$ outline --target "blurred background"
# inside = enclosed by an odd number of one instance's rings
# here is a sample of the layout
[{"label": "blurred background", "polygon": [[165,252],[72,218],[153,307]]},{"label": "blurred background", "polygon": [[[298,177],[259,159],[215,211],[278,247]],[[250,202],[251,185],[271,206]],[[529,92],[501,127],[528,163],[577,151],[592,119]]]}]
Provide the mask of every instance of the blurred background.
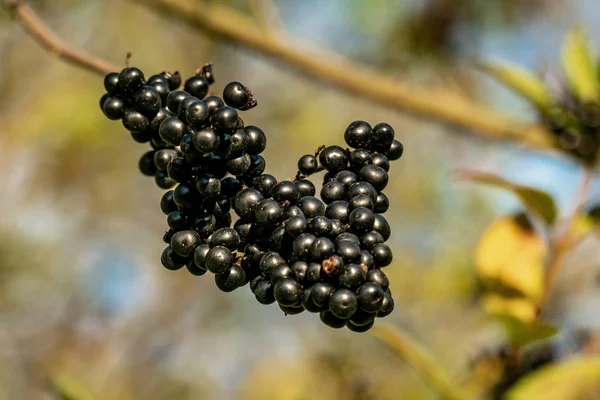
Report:
[{"label": "blurred background", "polygon": [[[36,45],[3,10],[0,14],[0,344],[0,399],[51,399],[47,380],[61,373],[73,377],[101,399],[293,399],[434,399],[438,395],[406,365],[370,335],[328,329],[313,315],[284,316],[278,308],[259,305],[247,287],[230,294],[220,293],[210,275],[198,278],[183,271],[171,272],[159,265],[166,222],[158,207],[162,192],[137,170],[137,162],[146,147],[133,142],[120,123],[106,120],[97,104],[103,92],[102,78],[59,61]],[[295,174],[297,158],[323,144],[342,144],[344,128],[354,119],[390,123],[405,146],[405,156],[393,164],[387,193],[392,203],[389,213],[395,262],[387,269],[397,308],[387,320],[411,333],[432,351],[457,381],[464,377],[473,358],[501,344],[501,331],[485,317],[477,301],[471,257],[479,235],[495,217],[520,209],[514,197],[502,191],[454,181],[450,173],[457,168],[481,168],[551,192],[564,209],[576,185],[580,168],[567,158],[530,152],[507,144],[487,142],[471,134],[434,122],[395,112],[306,77],[280,63],[243,48],[229,45],[137,4],[123,0],[37,0],[30,3],[59,34],[73,44],[120,65],[127,51],[133,51],[132,63],[148,74],[179,69],[185,77],[207,61],[214,61],[217,94],[227,82],[238,80],[251,87],[260,105],[242,116],[247,124],[259,125],[268,135],[267,171],[282,179]],[[290,34],[420,86],[458,91],[514,116],[534,120],[535,114],[527,104],[471,68],[468,61],[475,56],[499,57],[550,73],[559,65],[560,42],[567,29],[580,22],[595,42],[600,44],[600,3],[593,0],[378,0],[275,0],[282,25]],[[599,273],[599,247],[591,239],[583,243],[568,262],[575,267],[551,316],[567,328],[563,333],[564,352],[577,347],[568,333],[583,328],[600,329],[599,298],[575,296],[569,288],[579,285],[578,265]],[[221,2],[248,13],[248,4],[241,0]],[[593,198],[598,199],[600,185],[594,184]]]}]

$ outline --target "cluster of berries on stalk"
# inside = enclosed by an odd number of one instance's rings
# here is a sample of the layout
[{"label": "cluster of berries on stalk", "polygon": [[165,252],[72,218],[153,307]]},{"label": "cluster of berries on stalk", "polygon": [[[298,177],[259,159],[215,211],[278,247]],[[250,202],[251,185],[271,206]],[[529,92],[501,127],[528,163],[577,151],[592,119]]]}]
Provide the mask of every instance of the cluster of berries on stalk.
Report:
[{"label": "cluster of berries on stalk", "polygon": [[[302,156],[298,162],[298,172],[294,178],[280,181],[265,172],[266,162],[260,154],[265,150],[267,141],[264,132],[258,127],[245,124],[238,114],[257,105],[252,92],[240,82],[230,82],[224,89],[222,98],[208,93],[214,79],[211,65],[207,64],[184,82],[183,90],[179,89],[182,82],[179,73],[163,72],[146,79],[141,70],[131,67],[107,75],[104,82],[107,92],[101,99],[101,108],[109,119],[120,120],[136,142],[149,142],[152,149],[140,157],[139,168],[144,175],[153,176],[157,185],[166,190],[159,206],[167,218],[168,230],[163,237],[167,245],[161,256],[162,265],[169,270],[187,269],[193,275],[213,274],[217,287],[227,293],[248,284],[257,301],[263,304],[276,303],[287,316],[307,311],[320,314],[322,322],[333,328],[348,327],[351,331],[364,332],[373,326],[375,319],[389,315],[394,307],[388,279],[382,269],[392,263],[392,251],[386,243],[392,232],[383,214],[389,209],[389,201],[383,191],[387,184],[390,161],[401,158],[403,146],[394,136],[393,128],[384,122],[373,126],[363,121],[354,121],[345,130],[345,141],[351,149],[338,146],[323,146],[315,153]],[[316,188],[308,177],[325,170],[320,199],[315,196]],[[239,217],[234,223],[232,211]]]}]

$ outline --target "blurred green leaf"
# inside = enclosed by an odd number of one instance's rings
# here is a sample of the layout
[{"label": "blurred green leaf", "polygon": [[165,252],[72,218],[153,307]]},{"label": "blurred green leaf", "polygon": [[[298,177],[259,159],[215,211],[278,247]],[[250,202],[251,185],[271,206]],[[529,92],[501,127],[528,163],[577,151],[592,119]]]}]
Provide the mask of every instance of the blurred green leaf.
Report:
[{"label": "blurred green leaf", "polygon": [[506,400],[528,400],[533,399],[558,400],[577,399],[587,395],[591,395],[594,390],[600,388],[600,357],[580,357],[557,364],[552,364],[542,368],[524,377],[509,390],[506,396]]},{"label": "blurred green leaf", "polygon": [[595,57],[592,53],[591,47],[582,29],[577,27],[567,33],[564,39],[561,58],[564,71],[572,88],[577,96],[584,102],[593,102],[599,99],[598,92],[597,71],[596,73]]},{"label": "blurred green leaf", "polygon": [[96,400],[98,399],[93,395],[82,385],[77,381],[71,377],[66,375],[58,375],[51,380],[50,384],[52,389],[57,395],[60,400]]},{"label": "blurred green leaf", "polygon": [[531,72],[519,66],[504,62],[495,63],[483,61],[477,63],[477,67],[484,72],[491,76],[534,104],[541,110],[548,110],[552,105],[553,101],[551,93],[543,80]]},{"label": "blurred green leaf", "polygon": [[541,190],[511,182],[503,178],[492,173],[484,172],[473,170],[460,170],[455,174],[456,178],[470,181],[484,183],[500,187],[511,191],[516,194],[528,210],[532,212],[536,215],[542,218],[549,224],[553,223],[557,215],[557,210],[556,205],[551,195]]},{"label": "blurred green leaf", "polygon": [[526,323],[518,319],[507,316],[499,316],[498,319],[504,327],[510,343],[518,347],[521,347],[536,341],[546,339],[553,336],[559,332],[559,328],[552,324],[538,321],[531,323]]}]

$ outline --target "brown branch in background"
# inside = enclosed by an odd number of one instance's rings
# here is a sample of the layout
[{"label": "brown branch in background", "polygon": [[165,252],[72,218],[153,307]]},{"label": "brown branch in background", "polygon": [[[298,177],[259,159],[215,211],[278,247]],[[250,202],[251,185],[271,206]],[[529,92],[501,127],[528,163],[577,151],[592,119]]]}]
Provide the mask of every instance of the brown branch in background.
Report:
[{"label": "brown branch in background", "polygon": [[48,26],[42,21],[31,7],[22,0],[5,0],[0,3],[11,15],[15,19],[21,22],[27,33],[40,45],[52,54],[65,61],[76,66],[98,74],[104,75],[112,71],[119,71],[121,68],[82,50],[74,48],[60,37]]},{"label": "brown branch in background", "polygon": [[394,109],[449,123],[476,133],[488,139],[509,140],[520,142],[536,148],[557,148],[557,144],[540,124],[519,121],[456,94],[448,92],[412,87],[372,69],[328,52],[309,50],[305,45],[287,36],[284,41],[269,35],[249,17],[231,7],[223,6],[215,2],[201,1],[161,0],[132,0],[153,8],[158,12],[172,17],[220,38],[245,47],[284,63],[310,76],[324,80],[350,93],[390,107]]}]

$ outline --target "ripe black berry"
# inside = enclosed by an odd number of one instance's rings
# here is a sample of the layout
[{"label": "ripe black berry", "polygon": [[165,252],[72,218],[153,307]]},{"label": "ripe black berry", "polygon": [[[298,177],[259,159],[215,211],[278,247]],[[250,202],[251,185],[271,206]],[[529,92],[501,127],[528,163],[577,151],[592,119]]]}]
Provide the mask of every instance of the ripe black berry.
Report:
[{"label": "ripe black berry", "polygon": [[371,127],[367,122],[363,121],[355,121],[350,124],[345,131],[344,138],[346,142],[350,147],[357,148],[368,148],[373,138],[373,131]]},{"label": "ripe black berry", "polygon": [[266,136],[263,131],[259,128],[255,126],[246,126],[244,129],[248,136],[248,142],[246,151],[252,155],[257,155],[261,153],[265,150],[267,142]]},{"label": "ripe black berry", "polygon": [[220,144],[220,140],[219,136],[215,133],[213,129],[209,127],[205,127],[193,133],[192,140],[193,144],[197,150],[201,153],[209,153],[216,150]]},{"label": "ripe black berry", "polygon": [[227,133],[235,131],[237,127],[238,113],[234,108],[228,106],[224,106],[215,111],[212,118],[212,122],[213,126],[217,132],[223,133]]},{"label": "ripe black berry", "polygon": [[166,215],[170,214],[171,212],[176,211],[178,210],[177,206],[174,201],[173,196],[173,192],[174,191],[170,190],[163,194],[160,204],[161,211]]},{"label": "ripe black berry", "polygon": [[328,258],[333,255],[335,251],[335,247],[333,242],[329,238],[323,237],[319,237],[312,243],[309,249],[310,255],[313,260],[318,261]]},{"label": "ripe black berry", "polygon": [[378,269],[373,269],[368,272],[366,276],[367,281],[375,283],[381,286],[384,291],[388,289],[389,285],[389,281],[387,277],[383,271]]},{"label": "ripe black berry", "polygon": [[224,104],[222,100],[217,96],[209,96],[203,99],[204,103],[205,102],[209,109],[209,111],[211,115],[215,113],[218,109],[224,106]]},{"label": "ripe black berry", "polygon": [[241,156],[227,161],[226,166],[227,170],[230,174],[238,176],[243,175],[247,172],[251,165],[251,158],[247,153]]},{"label": "ripe black berry", "polygon": [[357,264],[352,263],[344,266],[343,270],[339,278],[339,282],[341,286],[351,289],[357,288],[365,282],[366,275],[363,269]]},{"label": "ripe black berry", "polygon": [[325,210],[325,206],[320,200],[313,196],[306,196],[299,200],[297,204],[304,214],[307,219],[313,218],[319,215],[324,215]]},{"label": "ripe black berry", "polygon": [[324,216],[316,216],[310,220],[308,226],[312,233],[318,236],[327,236],[331,235],[332,229],[332,223],[330,219]]},{"label": "ripe black berry", "polygon": [[359,309],[366,312],[377,312],[382,308],[385,293],[381,286],[375,283],[371,282],[366,282],[359,287],[357,291],[357,295],[358,305]]},{"label": "ripe black berry", "polygon": [[184,135],[188,133],[188,128],[177,116],[172,116],[165,119],[160,125],[159,130],[159,134],[162,139],[167,143],[174,146],[178,146],[180,143]]},{"label": "ripe black berry", "polygon": [[306,179],[301,179],[299,180],[295,180],[294,183],[298,192],[300,198],[302,198],[308,196],[314,196],[316,191],[314,184],[310,181]]},{"label": "ripe black berry", "polygon": [[389,160],[396,160],[400,158],[401,158],[404,149],[402,143],[395,139],[389,149],[385,152],[385,154]]},{"label": "ripe black berry", "polygon": [[274,289],[274,294],[275,298],[280,305],[290,307],[300,304],[303,294],[303,288],[301,284],[294,280],[289,278],[285,278],[280,280],[275,284]]},{"label": "ripe black berry", "polygon": [[383,243],[384,241],[383,237],[380,233],[373,231],[372,231],[365,234],[361,237],[361,244],[363,248],[370,251],[376,244]]},{"label": "ripe black berry", "polygon": [[149,151],[144,153],[140,159],[138,163],[139,169],[142,174],[148,176],[154,176],[157,170],[154,161],[154,157],[155,151]]},{"label": "ripe black berry", "polygon": [[206,270],[206,266],[205,261],[206,261],[206,257],[211,247],[207,244],[206,243],[198,245],[194,251],[194,255],[193,256],[195,265],[200,269]]},{"label": "ripe black berry", "polygon": [[104,86],[106,90],[109,94],[116,94],[118,81],[119,79],[119,73],[117,72],[110,72],[105,76],[104,81]]},{"label": "ripe black berry", "polygon": [[359,195],[368,195],[375,203],[377,196],[377,192],[371,184],[367,182],[357,182],[350,185],[347,192],[347,197],[351,199]]},{"label": "ripe black berry", "polygon": [[149,128],[153,131],[158,132],[161,123],[170,116],[172,116],[172,115],[169,110],[163,107],[159,111],[150,122]]},{"label": "ripe black berry", "polygon": [[216,285],[221,291],[226,292],[230,292],[238,288],[243,286],[246,282],[246,275],[243,269],[240,266],[234,265],[224,272],[215,275],[215,281]]},{"label": "ripe black berry", "polygon": [[349,216],[349,220],[350,228],[353,232],[360,233],[365,233],[371,231],[373,228],[375,220],[375,214],[370,210],[364,207],[358,207],[351,212]]},{"label": "ripe black berry", "polygon": [[359,170],[366,165],[372,163],[373,159],[371,153],[365,150],[354,150],[350,155],[350,164],[355,170]]},{"label": "ripe black berry", "polygon": [[349,186],[357,181],[357,175],[351,171],[345,170],[337,173],[334,177],[335,180],[338,181],[343,184],[345,188],[348,188]]},{"label": "ripe black berry", "polygon": [[308,226],[308,221],[302,216],[295,216],[288,219],[285,224],[285,228],[287,233],[294,238],[305,232]]},{"label": "ripe black berry", "polygon": [[226,272],[233,264],[234,260],[234,257],[231,251],[227,248],[223,246],[217,246],[210,249],[206,255],[205,260],[205,265],[208,270],[213,273],[217,274]]},{"label": "ripe black berry", "polygon": [[348,202],[342,200],[338,200],[331,203],[326,207],[325,212],[325,216],[331,219],[338,220],[345,224],[348,220]]},{"label": "ripe black berry", "polygon": [[388,175],[386,171],[382,168],[371,164],[365,166],[360,170],[359,175],[360,179],[364,181],[369,182],[378,192],[382,190],[387,186],[388,180]]},{"label": "ripe black berry", "polygon": [[206,126],[208,124],[210,115],[208,106],[203,101],[199,101],[188,104],[188,105],[185,111],[185,117],[187,121],[192,127],[199,128]]},{"label": "ripe black berry", "polygon": [[256,298],[259,303],[267,305],[275,302],[274,292],[274,286],[269,280],[259,281],[254,290],[254,293]]},{"label": "ripe black berry", "polygon": [[196,247],[201,244],[201,239],[197,232],[192,230],[176,232],[173,236],[171,240],[171,246],[175,252],[183,257],[188,257],[192,255]]},{"label": "ripe black berry", "polygon": [[385,213],[389,208],[389,200],[385,194],[381,192],[381,193],[378,194],[373,211],[380,214]]},{"label": "ripe black berry", "polygon": [[228,151],[228,156],[237,156],[241,155],[246,151],[248,143],[248,136],[245,131],[239,129],[231,135],[230,141],[230,145]]},{"label": "ripe black berry", "polygon": [[361,250],[360,246],[350,241],[343,241],[336,243],[336,251],[339,256],[341,256],[344,261],[348,263],[359,263],[361,256]]},{"label": "ripe black berry", "polygon": [[394,130],[389,124],[385,123],[379,123],[373,127],[373,135],[372,146],[375,151],[385,152],[389,149],[392,144],[394,140]]},{"label": "ripe black berry", "polygon": [[122,118],[124,114],[125,110],[125,104],[123,100],[117,97],[109,97],[104,100],[102,105],[102,109],[106,117],[112,120],[117,120]]},{"label": "ripe black berry", "polygon": [[302,306],[305,310],[310,312],[313,313],[324,311],[324,307],[320,307],[315,304],[314,303],[311,297],[311,288],[309,287],[310,288],[305,288],[304,291],[302,301]]},{"label": "ripe black berry", "polygon": [[293,182],[289,181],[282,181],[275,185],[271,192],[272,197],[279,202],[283,202],[287,201],[294,204],[298,201],[299,195],[296,187]]},{"label": "ripe black berry", "polygon": [[124,113],[122,120],[123,126],[128,130],[132,132],[141,132],[145,130],[149,126],[149,122],[148,118],[141,113],[133,110],[129,110]]},{"label": "ripe black berry", "polygon": [[193,186],[189,183],[180,183],[174,190],[174,200],[177,205],[180,209],[189,209],[197,205],[199,198],[198,193]]},{"label": "ripe black berry", "polygon": [[374,321],[369,322],[368,324],[362,325],[357,325],[353,324],[350,320],[346,322],[346,327],[350,330],[354,332],[361,333],[365,332],[372,328],[373,324],[374,326]]},{"label": "ripe black berry", "polygon": [[117,87],[119,91],[126,94],[130,94],[134,92],[142,86],[144,85],[145,79],[142,71],[137,68],[133,67],[129,67],[122,70],[118,76],[118,80]]},{"label": "ripe black berry", "polygon": [[254,211],[256,207],[264,198],[264,197],[258,190],[250,188],[246,188],[239,192],[236,196],[234,202],[234,209],[238,215],[242,218],[249,218],[253,216]]},{"label": "ripe black berry", "polygon": [[172,73],[170,72],[163,72],[162,74],[166,79],[170,90],[176,90],[181,84],[181,77],[179,72],[177,71],[176,71]]},{"label": "ripe black berry", "polygon": [[308,154],[301,157],[298,162],[298,171],[302,174],[307,176],[317,172],[319,166],[316,157],[312,155]]},{"label": "ripe black berry", "polygon": [[149,127],[143,131],[139,132],[130,132],[133,140],[139,143],[145,143],[149,142],[152,138],[153,134]]},{"label": "ripe black berry", "polygon": [[188,96],[181,100],[181,101],[178,106],[178,108],[176,112],[179,117],[182,121],[186,121],[187,120],[186,113],[187,109],[194,104],[198,103],[202,103],[201,102],[197,97],[192,96]]},{"label": "ripe black berry", "polygon": [[190,94],[184,91],[179,90],[171,91],[167,97],[166,106],[171,113],[177,114],[178,112],[180,103],[186,98],[190,97]]},{"label": "ripe black berry", "polygon": [[[372,324],[377,314],[375,313],[370,313],[363,311],[359,309],[347,322],[356,327],[360,327]],[[372,326],[372,325],[368,327],[370,328]]]},{"label": "ripe black berry", "polygon": [[393,259],[393,255],[391,249],[385,243],[380,243],[373,246],[371,250],[376,266],[383,267],[387,266],[391,263]]},{"label": "ripe black berry", "polygon": [[218,178],[209,176],[199,177],[196,181],[196,187],[199,193],[203,196],[212,197],[210,196],[215,196],[220,193],[221,186],[221,182]]},{"label": "ripe black berry", "polygon": [[334,201],[343,199],[345,194],[345,189],[344,185],[340,182],[336,180],[331,180],[323,185],[320,193],[323,201],[327,204],[329,204]]},{"label": "ripe black berry", "polygon": [[378,318],[382,318],[385,317],[391,313],[394,309],[394,301],[389,291],[385,291],[384,297],[381,308],[378,312],[377,315]]},{"label": "ripe black berry", "polygon": [[238,82],[231,82],[224,88],[223,95],[223,99],[226,104],[237,109],[242,109],[248,103],[250,99],[250,95],[246,87],[242,84]]},{"label": "ripe black berry", "polygon": [[161,107],[161,99],[160,95],[156,89],[151,86],[143,86],[134,93],[132,99],[133,105],[136,110],[141,113],[150,117],[152,117],[157,114]]},{"label": "ripe black berry", "polygon": [[284,214],[283,210],[278,202],[274,200],[268,199],[263,199],[256,207],[254,213],[255,219],[257,223],[262,224],[274,224],[279,221],[283,218]]},{"label": "ripe black berry", "polygon": [[389,160],[385,155],[378,153],[376,153],[372,155],[372,164],[379,167],[383,169],[388,173],[390,169],[390,165]]},{"label": "ripe black berry", "polygon": [[253,185],[252,183],[253,188],[261,192],[265,197],[271,197],[271,192],[273,188],[277,183],[276,179],[273,175],[267,174],[263,174],[253,179]]},{"label": "ripe black berry", "polygon": [[357,208],[362,207],[366,208],[370,210],[373,210],[374,206],[374,202],[370,196],[362,194],[364,195],[359,195],[352,197],[348,203],[348,212],[352,212],[353,210]]},{"label": "ripe black berry", "polygon": [[199,75],[196,75],[191,77],[185,82],[184,86],[184,90],[191,95],[200,99],[204,98],[208,92],[209,88],[209,84],[208,80],[204,77]]},{"label": "ripe black berry", "polygon": [[265,253],[262,257],[260,261],[259,267],[262,272],[264,276],[269,277],[274,269],[278,266],[287,263],[279,253],[272,251]]},{"label": "ripe black berry", "polygon": [[240,242],[240,237],[238,233],[233,228],[225,227],[217,230],[211,235],[209,243],[211,247],[219,246],[223,246],[233,251],[239,246]]},{"label": "ripe black berry", "polygon": [[166,100],[170,91],[168,84],[165,79],[165,81],[160,81],[148,82],[148,86],[151,86],[159,94],[161,101],[162,104],[166,105]]},{"label": "ripe black berry", "polygon": [[279,304],[279,308],[286,314],[284,315],[296,315],[301,313],[305,311],[304,307],[300,304],[300,305],[296,307],[286,306]]},{"label": "ripe black berry", "polygon": [[388,240],[391,234],[391,229],[387,221],[383,215],[379,214],[375,214],[375,221],[373,226],[373,230],[380,233],[383,237],[385,242]]},{"label": "ripe black berry", "polygon": [[275,284],[280,280],[286,278],[292,277],[293,273],[291,268],[286,264],[281,264],[271,270],[271,277],[270,279],[273,284]]},{"label": "ripe black berry", "polygon": [[163,149],[155,152],[154,155],[154,162],[157,169],[162,170],[166,170],[169,164],[173,159],[177,157],[177,152],[172,149]]},{"label": "ripe black berry", "polygon": [[186,267],[189,273],[190,272],[192,275],[197,276],[202,276],[206,274],[207,270],[204,268],[199,268],[195,263],[191,262],[187,262]]},{"label": "ripe black berry", "polygon": [[310,253],[310,249],[313,243],[316,241],[317,237],[310,233],[301,233],[294,241],[292,247],[293,254],[299,259],[302,260],[308,259]]},{"label": "ripe black berry", "polygon": [[176,270],[180,269],[184,267],[186,263],[186,259],[176,254],[170,246],[167,246],[163,251],[161,255],[161,262],[164,267],[170,270]]},{"label": "ripe black berry", "polygon": [[347,166],[348,162],[348,158],[344,149],[339,146],[330,146],[321,151],[319,155],[319,160],[321,165],[330,172],[335,173],[344,170]]},{"label": "ripe black berry", "polygon": [[346,324],[346,320],[344,319],[339,318],[332,313],[331,311],[327,310],[320,313],[320,318],[323,323],[328,326],[332,328],[338,329],[343,328]]},{"label": "ripe black berry", "polygon": [[354,292],[348,289],[341,288],[334,291],[331,295],[329,301],[329,309],[334,316],[341,319],[347,319],[353,316],[356,311],[358,307],[357,297]]}]

